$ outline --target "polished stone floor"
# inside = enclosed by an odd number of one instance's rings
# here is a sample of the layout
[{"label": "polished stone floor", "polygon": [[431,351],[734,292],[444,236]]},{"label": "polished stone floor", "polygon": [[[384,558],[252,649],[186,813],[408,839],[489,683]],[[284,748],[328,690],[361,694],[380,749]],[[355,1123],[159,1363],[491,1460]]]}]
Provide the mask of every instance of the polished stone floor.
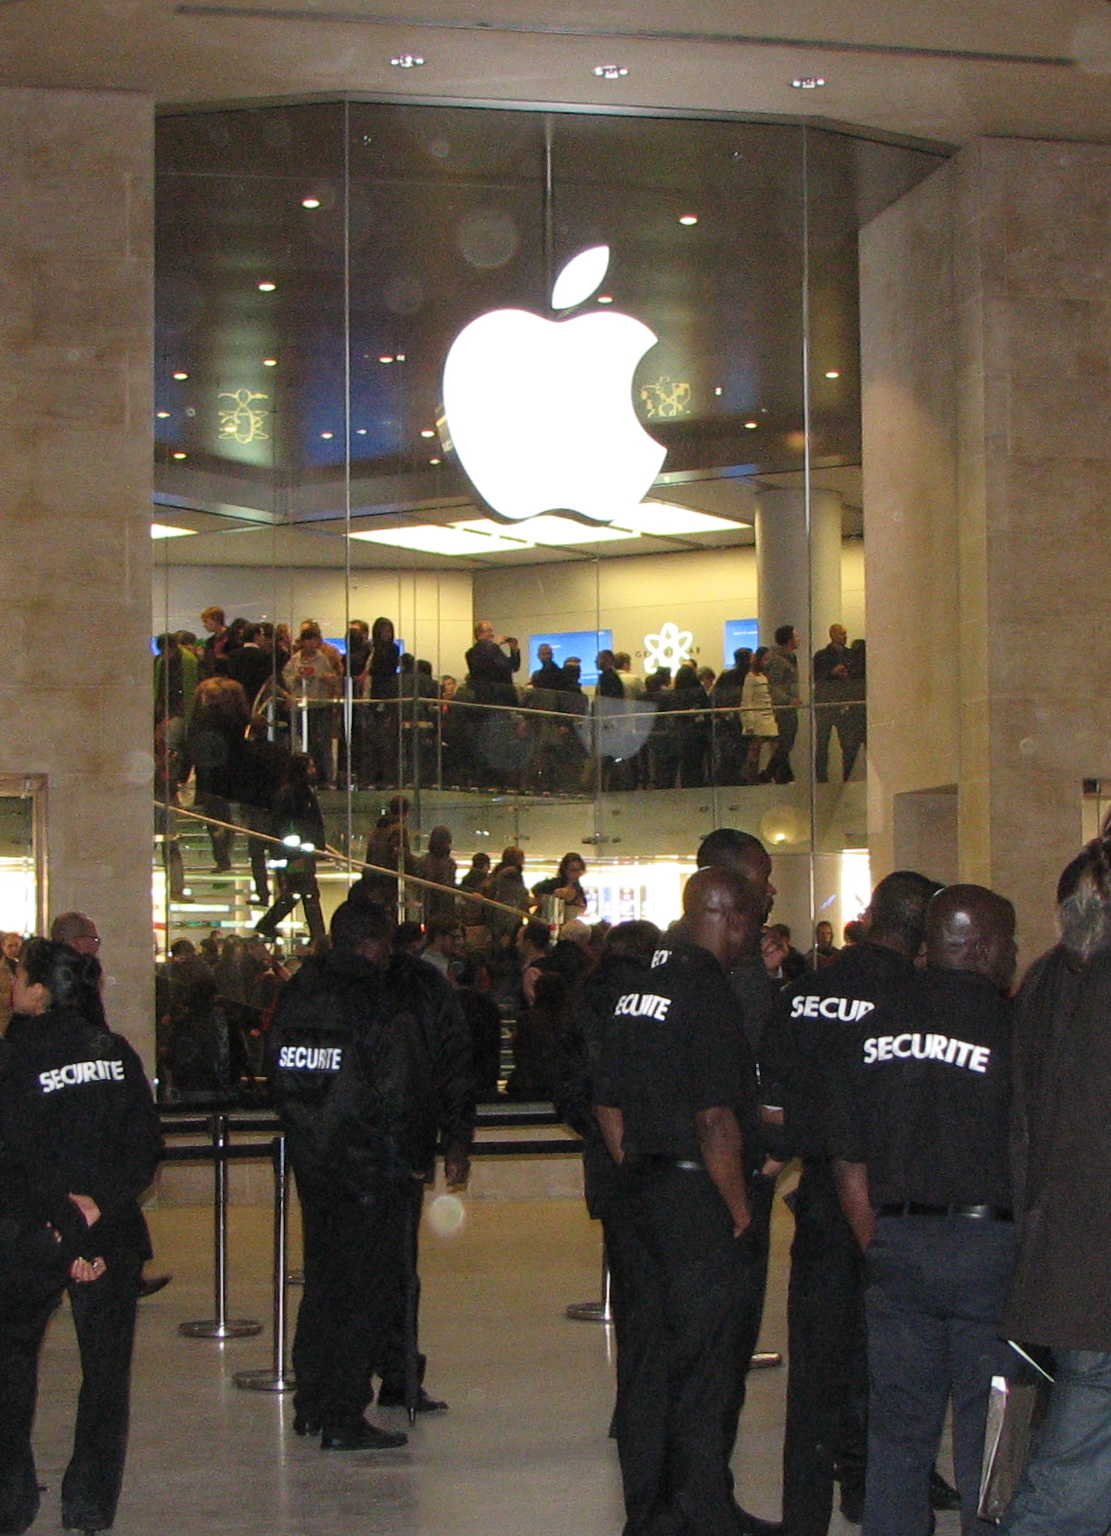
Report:
[{"label": "polished stone floor", "polygon": [[[174,1284],[140,1306],[129,1464],[116,1529],[118,1536],[379,1536],[618,1536],[622,1520],[616,1453],[606,1436],[613,1382],[610,1330],[564,1319],[565,1305],[598,1294],[599,1231],[576,1200],[474,1201],[456,1238],[423,1234],[422,1342],[430,1357],[428,1385],[452,1404],[449,1414],[418,1423],[405,1450],[377,1453],[325,1453],[292,1435],[290,1399],[241,1390],[232,1381],[234,1371],[270,1363],[270,1215],[259,1207],[232,1210],[230,1313],[266,1322],[262,1336],[221,1343],[179,1337],[178,1322],[212,1315],[210,1215],[202,1208],[161,1209],[149,1213],[160,1267],[174,1271]],[[58,1529],[58,1485],[67,1453],[77,1373],[72,1329],[64,1311],[48,1333],[35,1441],[41,1482],[48,1486],[35,1530]],[[753,1373],[735,1463],[739,1496],[746,1507],[769,1518],[778,1515],[784,1371]],[[763,1347],[784,1348],[784,1257],[791,1220],[784,1210],[779,1217]],[[380,1422],[403,1425],[402,1411],[375,1412]],[[832,1536],[854,1530],[834,1515]],[[955,1516],[943,1516],[938,1531],[956,1531]]]}]

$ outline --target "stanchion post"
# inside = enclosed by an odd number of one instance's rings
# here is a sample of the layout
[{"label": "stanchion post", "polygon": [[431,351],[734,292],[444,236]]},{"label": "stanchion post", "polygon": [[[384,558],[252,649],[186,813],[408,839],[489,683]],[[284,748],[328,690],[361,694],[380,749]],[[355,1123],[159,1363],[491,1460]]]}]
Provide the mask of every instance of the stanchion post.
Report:
[{"label": "stanchion post", "polygon": [[293,1390],[296,1384],[293,1375],[286,1368],[286,1349],[287,1315],[286,1311],[288,1212],[288,1195],[289,1183],[285,1136],[277,1136],[272,1143],[274,1179],[273,1310],[272,1366],[268,1369],[246,1370],[235,1373],[234,1379],[237,1386],[245,1389],[281,1393]]},{"label": "stanchion post", "polygon": [[253,1319],[227,1319],[227,1252],[228,1220],[228,1117],[225,1112],[212,1115],[212,1145],[214,1164],[214,1267],[215,1318],[179,1324],[178,1333],[188,1337],[223,1339],[256,1335],[262,1331],[261,1323]]},{"label": "stanchion post", "polygon": [[603,1245],[602,1256],[601,1299],[597,1301],[591,1301],[572,1304],[566,1308],[565,1315],[570,1320],[578,1321],[601,1322],[608,1324],[613,1323],[611,1279],[607,1256]]}]

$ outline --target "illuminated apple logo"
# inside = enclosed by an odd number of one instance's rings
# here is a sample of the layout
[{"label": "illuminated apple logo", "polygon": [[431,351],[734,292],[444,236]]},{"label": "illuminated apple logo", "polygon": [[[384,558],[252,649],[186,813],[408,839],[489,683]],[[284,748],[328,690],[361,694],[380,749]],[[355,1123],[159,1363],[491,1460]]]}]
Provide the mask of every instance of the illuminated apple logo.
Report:
[{"label": "illuminated apple logo", "polygon": [[[523,520],[547,512],[569,510],[599,522],[610,522],[639,504],[659,472],[667,451],[644,430],[634,413],[631,384],[638,361],[659,338],[640,320],[607,309],[551,322],[529,311],[502,308],[469,322],[453,343],[444,367],[444,411],[452,444],[468,476],[489,506],[508,519]],[[602,282],[609,264],[609,247],[599,246],[580,253],[565,266],[552,289],[552,309],[565,312],[588,300]]]}]

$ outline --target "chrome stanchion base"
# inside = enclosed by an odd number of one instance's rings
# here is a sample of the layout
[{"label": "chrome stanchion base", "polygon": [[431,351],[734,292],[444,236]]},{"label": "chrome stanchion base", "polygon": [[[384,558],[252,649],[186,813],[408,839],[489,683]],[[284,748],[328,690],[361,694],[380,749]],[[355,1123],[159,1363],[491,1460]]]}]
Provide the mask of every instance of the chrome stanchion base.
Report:
[{"label": "chrome stanchion base", "polygon": [[178,1325],[178,1333],[183,1336],[196,1338],[225,1339],[254,1336],[262,1332],[262,1324],[256,1320],[232,1319],[221,1325],[218,1320],[206,1320],[182,1323]]},{"label": "chrome stanchion base", "polygon": [[780,1367],[783,1363],[783,1355],[776,1351],[754,1352],[749,1363],[749,1370],[759,1370]]},{"label": "chrome stanchion base", "polygon": [[244,1389],[276,1393],[285,1393],[295,1390],[296,1380],[292,1373],[277,1374],[271,1369],[258,1369],[235,1372],[234,1379],[236,1386]]},{"label": "chrome stanchion base", "polygon": [[590,1301],[568,1305],[565,1310],[566,1319],[577,1321],[612,1323],[612,1317],[608,1310],[606,1302],[602,1301]]}]

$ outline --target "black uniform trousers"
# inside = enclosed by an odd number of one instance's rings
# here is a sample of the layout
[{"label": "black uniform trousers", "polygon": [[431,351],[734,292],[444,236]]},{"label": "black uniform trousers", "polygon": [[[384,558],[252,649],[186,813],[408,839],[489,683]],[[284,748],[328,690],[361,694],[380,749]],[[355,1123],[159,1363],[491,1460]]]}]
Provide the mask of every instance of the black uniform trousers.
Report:
[{"label": "black uniform trousers", "polygon": [[829,1164],[816,1160],[806,1162],[793,1200],[795,1224],[788,1295],[788,1368],[783,1466],[783,1523],[787,1536],[826,1536],[831,1518],[835,1476],[863,1497],[866,1449],[867,1351],[864,1315],[864,1259],[858,1244],[841,1210]]},{"label": "black uniform trousers", "polygon": [[927,1536],[930,1526],[929,1476],[936,1456],[947,1406],[952,1396],[954,1462],[965,1536],[995,1529],[976,1517],[990,1378],[1006,1374],[1010,1351],[1000,1338],[1002,1313],[1008,1292],[1016,1247],[1013,1223],[960,1216],[880,1216],[866,1258],[866,1304],[869,1375],[868,1460],[863,1536]]},{"label": "black uniform trousers", "polygon": [[318,1175],[316,1179],[297,1178],[302,1211],[305,1281],[291,1353],[296,1382],[295,1407],[300,1416],[329,1428],[346,1428],[358,1422],[372,1397],[371,1376],[396,1315],[399,1270],[405,1230],[405,1189],[385,1177],[370,1183],[364,1193],[328,1188]]},{"label": "black uniform trousers", "polygon": [[[410,1190],[402,1192],[408,1203],[405,1212],[400,1246],[396,1255],[398,1266],[393,1318],[385,1335],[376,1367],[386,1394],[404,1393],[406,1382],[406,1357],[410,1339],[413,1350],[417,1349],[419,1329],[420,1282],[418,1265],[420,1225],[425,1187],[423,1179],[412,1178]],[[423,1383],[427,1357],[417,1353],[417,1385]]]},{"label": "black uniform trousers", "polygon": [[82,1383],[79,1396],[72,1455],[62,1482],[62,1518],[66,1528],[99,1530],[112,1526],[122,1482],[128,1433],[131,1359],[134,1339],[140,1256],[112,1254],[105,1274],[96,1281],[66,1286],[62,1277],[31,1273],[4,1276],[0,1296],[0,1533],[24,1532],[37,1514],[39,1493],[31,1440],[37,1390],[38,1356],[48,1322],[68,1287],[82,1368]]},{"label": "black uniform trousers", "polygon": [[736,1509],[729,1463],[734,1444],[737,1383],[743,1375],[742,1341],[751,1335],[751,1319],[758,1301],[751,1239],[734,1237],[732,1216],[707,1173],[660,1162],[628,1172],[624,1197],[637,1247],[638,1272],[628,1288],[641,1353],[625,1374],[616,1426],[626,1505],[626,1536],[737,1536]]}]

